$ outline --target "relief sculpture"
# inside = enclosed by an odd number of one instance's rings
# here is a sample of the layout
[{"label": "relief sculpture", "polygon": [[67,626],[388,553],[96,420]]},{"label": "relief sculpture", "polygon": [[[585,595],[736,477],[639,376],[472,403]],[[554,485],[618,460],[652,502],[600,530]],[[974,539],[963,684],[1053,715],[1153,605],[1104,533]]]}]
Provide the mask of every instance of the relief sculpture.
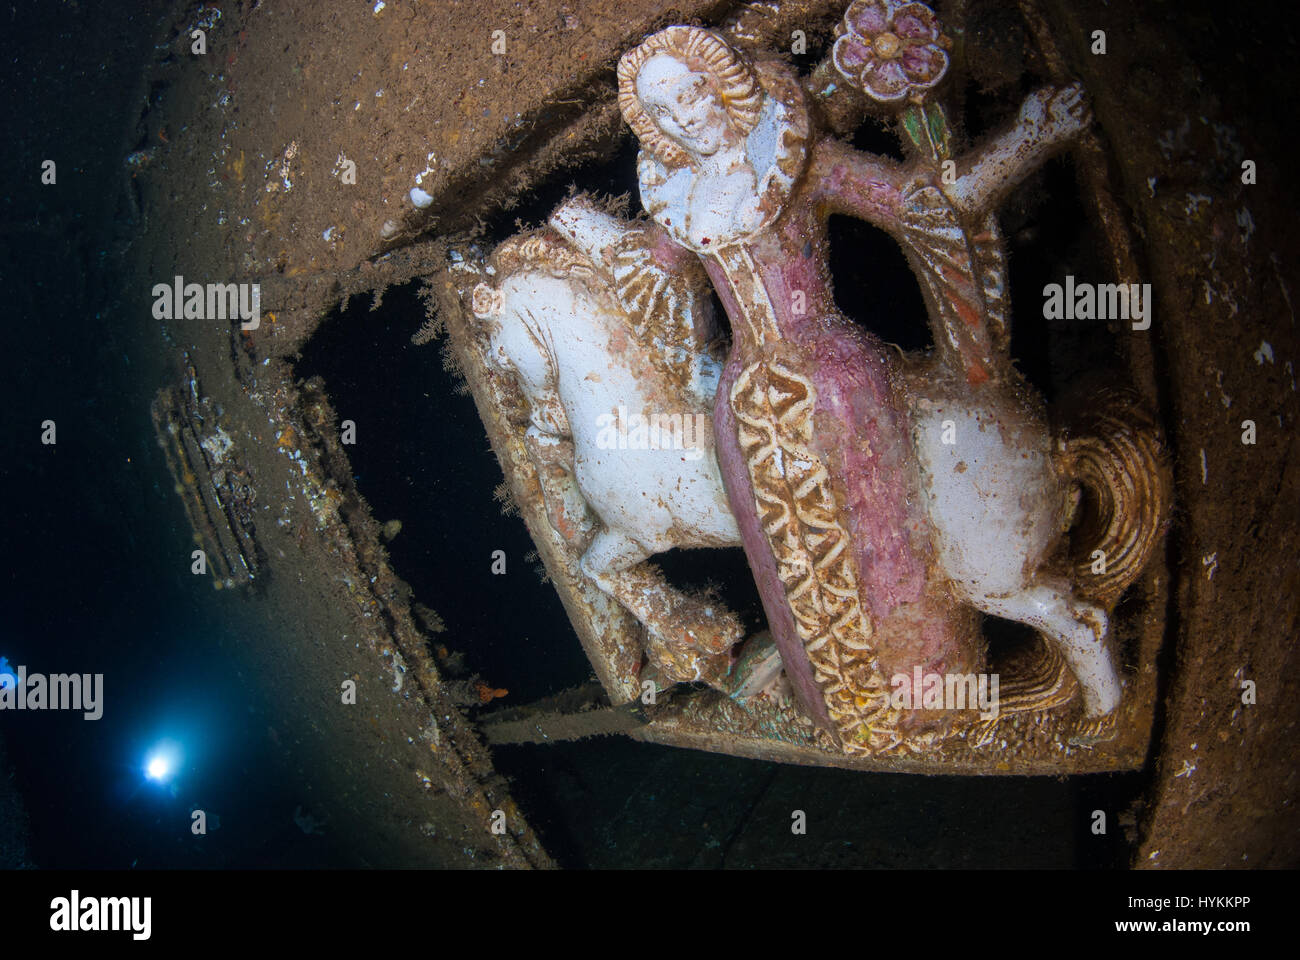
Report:
[{"label": "relief sculpture", "polygon": [[[1044,87],[1029,95],[1010,124],[969,151],[959,151],[939,94],[948,71],[950,42],[935,14],[922,3],[858,0],[848,8],[817,82],[799,76],[786,60],[699,26],[669,26],[625,53],[617,69],[619,107],[640,144],[637,172],[644,216],[629,220],[583,194],[562,203],[543,229],[506,240],[483,266],[470,298],[484,357],[522,392],[527,406],[526,448],[537,470],[550,524],[580,557],[580,571],[645,627],[645,669],[660,687],[700,680],[778,727],[808,730],[819,748],[857,757],[927,757],[1025,736],[1024,719],[1058,743],[1085,747],[1114,738],[1126,695],[1109,619],[1117,599],[1149,563],[1167,521],[1170,481],[1154,420],[1132,393],[1117,388],[1094,396],[1087,421],[1052,430],[1044,401],[1012,363],[1008,264],[995,210],[1023,179],[1080,137],[1092,122],[1087,95],[1078,83]],[[856,218],[888,233],[902,248],[925,302],[934,349],[905,354],[838,310],[832,289],[827,221],[833,213]],[[743,547],[769,629],[747,639],[738,618],[715,600],[672,587],[648,560],[673,547]],[[907,154],[902,162],[855,149],[826,130],[817,107],[827,76],[892,117]],[[1001,664],[991,660],[981,615],[1013,620],[1038,632],[1038,644]],[[709,284],[725,309],[729,344],[710,308]]]}]

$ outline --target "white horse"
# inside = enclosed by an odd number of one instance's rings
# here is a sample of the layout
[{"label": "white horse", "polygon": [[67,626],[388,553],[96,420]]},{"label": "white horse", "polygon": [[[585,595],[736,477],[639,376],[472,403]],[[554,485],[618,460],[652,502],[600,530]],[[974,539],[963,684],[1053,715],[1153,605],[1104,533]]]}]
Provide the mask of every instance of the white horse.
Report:
[{"label": "white horse", "polygon": [[596,528],[579,562],[583,573],[635,615],[647,629],[647,649],[663,680],[721,682],[731,666],[729,650],[744,634],[738,619],[719,604],[675,590],[645,560],[674,547],[738,547],[741,539],[725,493],[715,455],[711,408],[722,365],[704,348],[713,323],[702,272],[672,274],[654,265],[635,225],[621,225],[601,239],[620,250],[614,266],[588,259],[577,246],[552,230],[509,239],[492,254],[493,272],[473,292],[473,309],[485,336],[490,363],[512,374],[528,403],[530,423],[524,441],[537,467],[551,525],[576,547]]}]

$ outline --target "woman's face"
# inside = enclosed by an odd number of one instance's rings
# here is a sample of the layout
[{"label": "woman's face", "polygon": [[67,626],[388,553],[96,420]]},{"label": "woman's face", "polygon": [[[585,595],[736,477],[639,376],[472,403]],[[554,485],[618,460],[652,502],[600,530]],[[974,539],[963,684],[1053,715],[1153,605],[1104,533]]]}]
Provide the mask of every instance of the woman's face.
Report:
[{"label": "woman's face", "polygon": [[676,57],[660,53],[646,61],[637,76],[636,93],[644,108],[661,130],[684,148],[701,157],[712,156],[732,138],[733,129],[726,111],[705,74],[693,71]]}]

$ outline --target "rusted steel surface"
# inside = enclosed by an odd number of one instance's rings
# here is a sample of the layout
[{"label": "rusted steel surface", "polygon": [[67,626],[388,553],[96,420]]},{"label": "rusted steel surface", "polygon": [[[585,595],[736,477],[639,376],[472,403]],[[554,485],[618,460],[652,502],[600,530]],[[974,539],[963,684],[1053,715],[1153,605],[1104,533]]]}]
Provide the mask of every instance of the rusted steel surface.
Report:
[{"label": "rusted steel surface", "polygon": [[[200,208],[174,212],[217,225],[236,274],[254,277],[336,275],[424,232],[465,228],[487,206],[506,204],[544,172],[615,129],[617,114],[587,108],[608,100],[604,76],[625,47],[667,16],[662,3],[641,0],[611,6],[584,0],[561,7],[495,0],[452,0],[434,4],[240,3],[178,30],[158,76],[169,79],[204,71],[203,81],[184,104],[175,103],[156,119],[173,130],[159,150],[158,166],[209,186]],[[726,5],[716,1],[676,3],[673,17],[715,17]],[[195,56],[188,27],[206,23],[209,49]],[[216,123],[195,123],[195,96]]]},{"label": "rusted steel surface", "polygon": [[[444,234],[468,228],[490,210],[508,209],[540,179],[568,165],[605,152],[626,135],[613,96],[613,67],[622,52],[660,24],[685,21],[716,22],[731,10],[734,30],[756,42],[784,44],[796,28],[813,38],[828,31],[838,6],[825,0],[738,5],[702,0],[673,3],[637,0],[612,6],[587,0],[561,5],[461,0],[432,4],[253,3],[245,1],[214,17],[210,8],[181,22],[152,76],[155,82],[188,85],[147,118],[150,125],[173,133],[153,146],[151,179],[178,175],[205,185],[200,202],[174,207],[168,222],[183,237],[215,226],[232,274],[266,283],[266,306],[277,318],[254,336],[268,353],[292,353],[309,336],[320,316],[357,284],[348,279],[360,269],[369,287],[405,280],[403,248],[429,232]],[[206,26],[208,49],[201,57],[192,53],[191,29]],[[365,263],[393,250],[397,263]],[[199,101],[210,114],[199,124],[193,110]]]},{"label": "rusted steel surface", "polygon": [[[1150,8],[1045,2],[1055,34],[1072,42],[1070,61],[1092,92],[1100,122],[1112,142],[1125,200],[1144,243],[1157,303],[1151,335],[1162,384],[1168,395],[1180,522],[1173,536],[1175,615],[1167,661],[1172,676],[1163,703],[1163,733],[1155,747],[1156,778],[1137,865],[1166,868],[1292,866],[1300,861],[1300,815],[1295,804],[1299,782],[1292,739],[1300,708],[1295,646],[1300,630],[1297,505],[1300,500],[1300,469],[1295,460],[1297,332],[1294,303],[1298,255],[1294,177],[1278,162],[1276,131],[1248,120],[1259,116],[1256,97],[1269,86],[1270,70],[1236,69],[1211,56],[1197,63],[1195,23],[1155,16]],[[1278,39],[1257,29],[1234,41],[1247,51]],[[1088,53],[1089,37],[1099,28],[1111,39],[1105,57]],[[1247,159],[1255,162],[1255,183],[1242,182]],[[1255,443],[1243,443],[1248,419],[1256,425]]]},{"label": "rusted steel surface", "polygon": [[[291,717],[301,718],[297,729],[286,723],[278,740],[309,791],[318,791],[333,828],[351,831],[372,866],[550,866],[550,860],[493,769],[489,755],[446,688],[411,612],[410,589],[394,572],[381,545],[379,527],[355,487],[339,437],[339,420],[317,382],[293,383],[289,368],[277,363],[239,368],[243,389],[230,390],[233,378],[202,377],[187,363],[181,383],[161,393],[155,409],[159,432],[200,543],[219,547],[210,560],[213,575],[232,587],[249,581],[231,576],[231,562],[254,547],[261,558],[255,597],[230,596],[223,616],[230,634],[262,636],[266,646],[242,651]],[[235,468],[257,491],[257,537],[213,505],[231,485],[226,477]],[[494,811],[502,811],[505,832],[489,830]],[[222,438],[219,458],[208,451],[214,431]],[[351,701],[341,693],[349,682],[356,688]],[[263,619],[280,626],[268,632]]]}]

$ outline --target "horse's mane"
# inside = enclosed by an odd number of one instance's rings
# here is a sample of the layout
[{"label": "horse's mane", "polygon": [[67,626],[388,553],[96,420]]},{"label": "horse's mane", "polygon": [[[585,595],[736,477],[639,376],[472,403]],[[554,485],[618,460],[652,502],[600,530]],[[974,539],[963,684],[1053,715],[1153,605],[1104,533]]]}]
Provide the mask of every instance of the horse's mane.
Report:
[{"label": "horse's mane", "polygon": [[541,270],[557,278],[586,280],[594,275],[595,269],[590,259],[576,250],[552,229],[545,228],[514,236],[501,243],[488,260],[495,272],[495,285],[506,278],[527,270]]}]

